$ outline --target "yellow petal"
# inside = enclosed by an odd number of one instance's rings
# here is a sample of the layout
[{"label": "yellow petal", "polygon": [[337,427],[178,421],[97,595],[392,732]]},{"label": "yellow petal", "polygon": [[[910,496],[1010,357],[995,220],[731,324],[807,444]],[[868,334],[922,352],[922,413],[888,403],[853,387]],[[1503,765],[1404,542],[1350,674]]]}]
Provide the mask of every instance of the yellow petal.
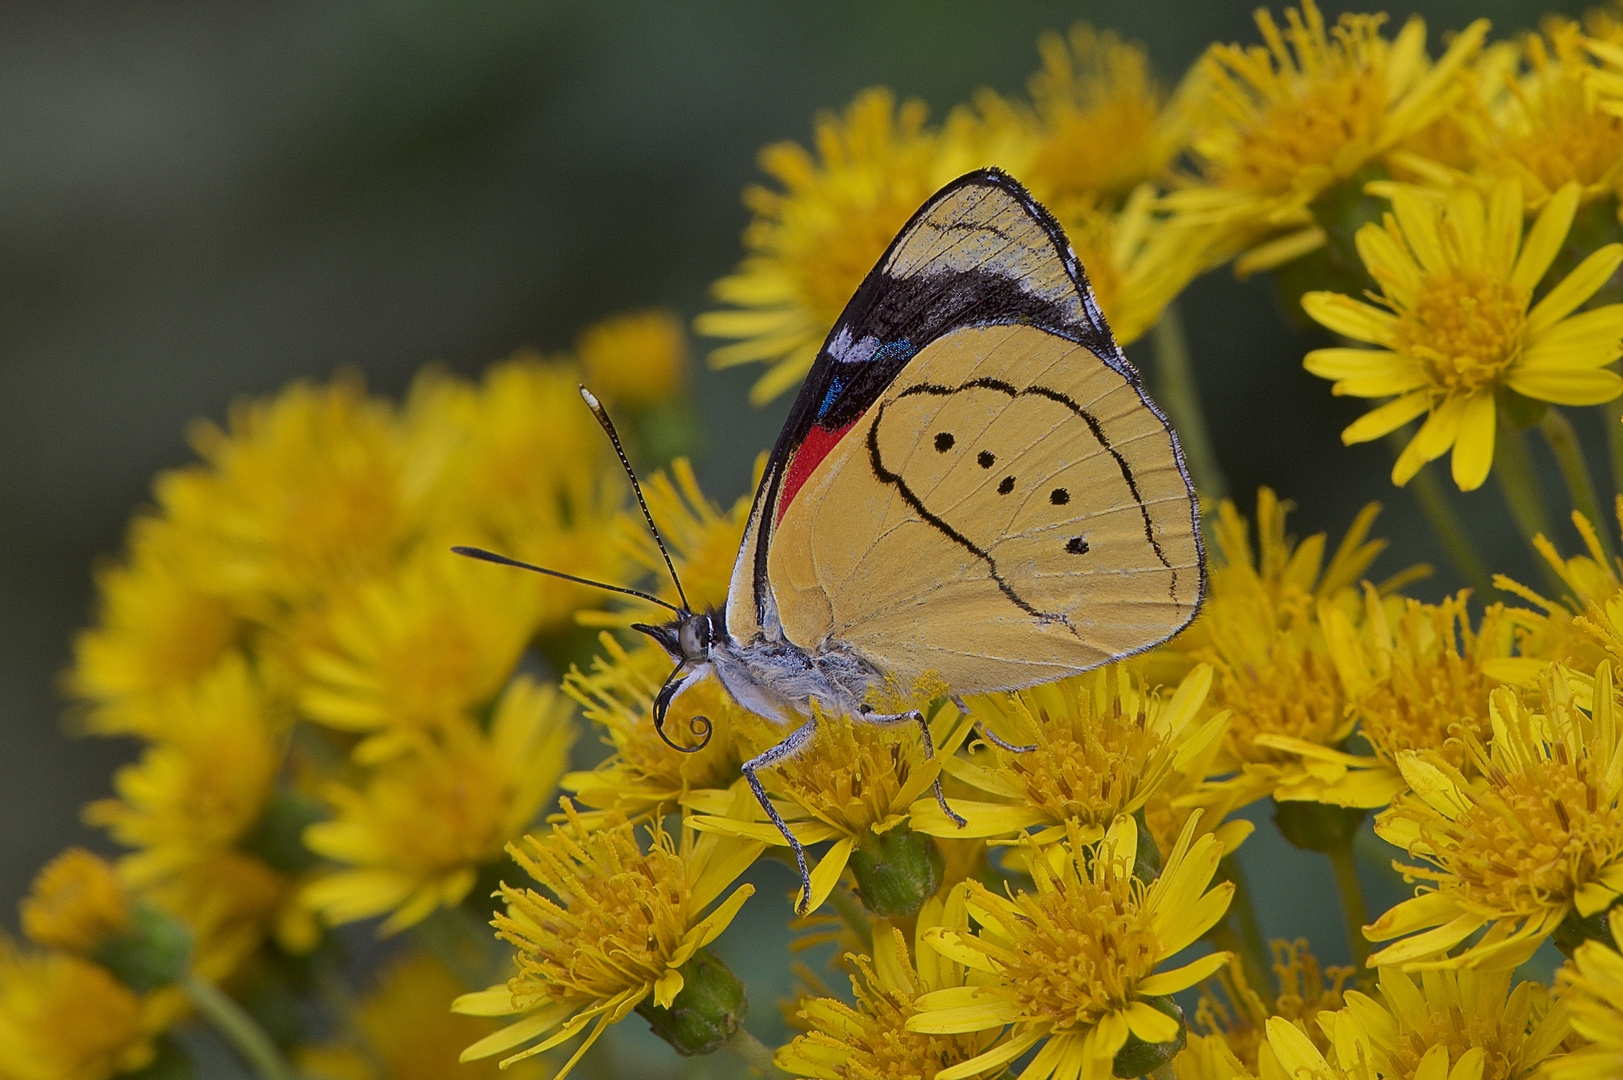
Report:
[{"label": "yellow petal", "polygon": [[1623,349],[1623,304],[1610,304],[1565,319],[1529,343],[1523,352],[1519,365],[1526,367],[1556,366],[1563,367],[1598,367],[1615,360]]},{"label": "yellow petal", "polygon": [[[754,885],[746,883],[739,886],[727,899],[684,935],[684,944],[691,943],[692,949],[689,953],[705,947],[715,940],[729,925],[743,905],[755,893]],[[678,960],[672,959],[678,965],[686,961],[687,955]]]},{"label": "yellow petal", "polygon": [[1391,342],[1396,316],[1338,293],[1320,291],[1305,293],[1301,301],[1304,311],[1313,319],[1334,332],[1355,340],[1385,345]]},{"label": "yellow petal", "polygon": [[1305,1033],[1294,1027],[1288,1020],[1278,1016],[1268,1018],[1266,1025],[1268,1044],[1288,1076],[1313,1076],[1329,1074],[1329,1065]]},{"label": "yellow petal", "polygon": [[1031,1032],[995,1045],[980,1055],[936,1073],[934,1080],[966,1080],[998,1069],[1022,1055],[1044,1036],[1041,1032]]},{"label": "yellow petal", "polygon": [[1453,395],[1445,399],[1433,409],[1418,431],[1399,456],[1393,468],[1391,476],[1393,483],[1399,486],[1405,485],[1423,465],[1445,453],[1452,444],[1458,431],[1465,398],[1461,395]]},{"label": "yellow petal", "polygon": [[[1367,961],[1368,966],[1376,967],[1388,964],[1400,965],[1426,959],[1445,952],[1481,928],[1486,920],[1479,916],[1465,914],[1446,924],[1401,940],[1370,956]],[[1366,932],[1366,936],[1374,936]]]},{"label": "yellow petal", "polygon": [[854,838],[844,836],[828,850],[810,874],[811,898],[805,908],[808,912],[817,910],[832,892],[847,864],[854,846]]},{"label": "yellow petal", "polygon": [[1534,399],[1561,405],[1595,405],[1611,401],[1623,393],[1623,379],[1609,370],[1563,369],[1542,368],[1525,370],[1518,367],[1511,370],[1506,379],[1507,385],[1517,392]]},{"label": "yellow petal", "polygon": [[1165,1043],[1175,1040],[1182,1029],[1181,1022],[1141,1001],[1130,1002],[1125,1011],[1125,1017],[1131,1033],[1147,1043]]},{"label": "yellow petal", "polygon": [[1389,940],[1423,928],[1435,926],[1453,919],[1461,913],[1456,901],[1444,894],[1434,892],[1421,894],[1393,906],[1366,929],[1365,936],[1373,941]]},{"label": "yellow petal", "polygon": [[653,991],[655,1004],[661,1008],[669,1008],[685,983],[684,978],[680,971],[675,968],[669,968],[654,984]]},{"label": "yellow petal", "polygon": [[1160,996],[1176,993],[1214,975],[1231,961],[1233,954],[1226,952],[1216,952],[1200,958],[1180,967],[1156,973],[1140,981],[1137,986],[1138,993],[1144,996]]},{"label": "yellow petal", "polygon": [[932,836],[967,838],[982,838],[1007,835],[1044,822],[1046,817],[1037,807],[964,800],[955,797],[952,801],[953,809],[969,822],[961,827],[946,816],[933,798],[921,799],[910,808],[910,828]]},{"label": "yellow petal", "polygon": [[1350,445],[1382,437],[1426,412],[1430,404],[1430,394],[1424,391],[1417,391],[1380,406],[1365,414],[1346,428],[1340,435],[1344,444]]},{"label": "yellow petal", "polygon": [[1565,185],[1548,200],[1529,231],[1511,277],[1512,284],[1530,294],[1547,271],[1564,244],[1578,205],[1581,189],[1575,182]]},{"label": "yellow petal", "polygon": [[477,1041],[462,1051],[459,1060],[464,1063],[495,1055],[539,1036],[569,1017],[571,1013],[583,1007],[585,1003],[578,1000],[554,1002]]},{"label": "yellow petal", "polygon": [[1439,209],[1421,198],[1412,188],[1405,185],[1394,190],[1391,200],[1392,209],[1405,239],[1423,270],[1429,274],[1445,273],[1449,268],[1449,262],[1438,237]]},{"label": "yellow petal", "polygon": [[1533,338],[1550,328],[1575,310],[1604,285],[1623,260],[1623,244],[1612,243],[1605,246],[1592,253],[1558,284],[1528,313],[1525,331],[1528,338]]},{"label": "yellow petal", "polygon": [[1465,405],[1451,460],[1452,477],[1461,492],[1475,490],[1486,480],[1493,461],[1496,417],[1494,396],[1488,392],[1480,392],[1470,398]]},{"label": "yellow petal", "polygon": [[465,993],[454,999],[451,1006],[451,1011],[456,1014],[491,1017],[510,1015],[522,1011],[514,1006],[512,993],[507,984],[501,983],[480,991]]},{"label": "yellow petal", "polygon": [[934,991],[921,996],[914,1002],[919,1011],[906,1020],[906,1030],[935,1034],[950,1034],[972,1032],[1002,1026],[1018,1018],[1022,1011],[1019,1003],[986,987],[966,986]]},{"label": "yellow petal", "polygon": [[1411,371],[1418,367],[1413,360],[1401,354],[1387,350],[1352,348],[1327,348],[1310,351],[1303,359],[1303,367],[1310,373],[1325,379],[1338,380]]}]

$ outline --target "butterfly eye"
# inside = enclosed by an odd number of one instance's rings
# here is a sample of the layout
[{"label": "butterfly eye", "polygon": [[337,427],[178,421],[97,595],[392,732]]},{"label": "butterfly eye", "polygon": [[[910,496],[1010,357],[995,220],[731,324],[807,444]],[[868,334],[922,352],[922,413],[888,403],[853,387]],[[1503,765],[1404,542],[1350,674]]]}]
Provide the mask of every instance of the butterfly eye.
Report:
[{"label": "butterfly eye", "polygon": [[1074,537],[1067,541],[1065,548],[1066,552],[1073,554],[1080,555],[1088,553],[1089,549],[1089,545],[1083,536]]},{"label": "butterfly eye", "polygon": [[954,436],[948,432],[941,432],[936,435],[934,441],[935,449],[939,452],[944,453],[951,449],[955,442]]},{"label": "butterfly eye", "polygon": [[983,450],[977,456],[977,463],[984,469],[990,469],[995,462],[996,458],[991,452]]},{"label": "butterfly eye", "polygon": [[1013,476],[1006,476],[999,484],[997,491],[1000,495],[1006,495],[1012,492],[1015,485],[1015,480]]},{"label": "butterfly eye", "polygon": [[1065,488],[1054,488],[1050,494],[1050,501],[1052,505],[1061,506],[1068,504],[1070,500],[1070,496],[1068,492]]}]

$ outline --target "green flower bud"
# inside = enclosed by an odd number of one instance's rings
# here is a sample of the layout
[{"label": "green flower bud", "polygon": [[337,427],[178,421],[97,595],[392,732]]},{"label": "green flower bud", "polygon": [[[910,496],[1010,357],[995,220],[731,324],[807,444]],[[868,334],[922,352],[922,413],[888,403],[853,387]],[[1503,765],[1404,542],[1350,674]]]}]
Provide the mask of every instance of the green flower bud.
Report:
[{"label": "green flower bud", "polygon": [[131,908],[128,930],[105,940],[92,952],[92,958],[106,968],[123,984],[138,992],[144,992],[179,981],[186,973],[191,959],[192,935],[184,924],[160,910],[137,902]]},{"label": "green flower bud", "polygon": [[317,859],[303,844],[303,833],[308,826],[324,820],[327,815],[323,805],[292,788],[278,784],[268,800],[259,821],[243,841],[242,848],[282,874],[296,874],[314,865]]},{"label": "green flower bud", "polygon": [[1274,821],[1286,839],[1295,846],[1301,849],[1325,853],[1344,848],[1352,842],[1367,813],[1366,809],[1343,807],[1307,801],[1276,801]]},{"label": "green flower bud", "polygon": [[1185,1047],[1187,1040],[1187,1029],[1181,1009],[1171,997],[1159,996],[1140,999],[1146,1004],[1179,1022],[1178,1036],[1173,1040],[1161,1043],[1146,1043],[1131,1033],[1126,1044],[1113,1059],[1112,1071],[1114,1076],[1126,1079],[1146,1076],[1172,1061]]},{"label": "green flower bud", "polygon": [[1161,854],[1146,821],[1143,809],[1141,807],[1133,816],[1138,827],[1134,869],[1134,876],[1146,884],[1152,884],[1160,874],[1162,867]]},{"label": "green flower bud", "polygon": [[881,917],[910,917],[916,915],[925,901],[940,889],[946,859],[934,839],[902,825],[881,834],[869,834],[852,853],[849,864],[857,883],[859,894],[868,910]]},{"label": "green flower bud", "polygon": [[650,1023],[651,1030],[684,1056],[709,1054],[727,1042],[737,1031],[748,1007],[744,983],[707,949],[700,949],[679,969],[685,984],[667,1009],[655,1005],[651,996],[637,1006],[636,1012]]},{"label": "green flower bud", "polygon": [[1587,941],[1597,941],[1614,950],[1618,949],[1618,943],[1613,939],[1608,922],[1608,908],[1584,917],[1579,916],[1576,910],[1569,911],[1567,915],[1551,934],[1551,942],[1570,960],[1577,947]]}]

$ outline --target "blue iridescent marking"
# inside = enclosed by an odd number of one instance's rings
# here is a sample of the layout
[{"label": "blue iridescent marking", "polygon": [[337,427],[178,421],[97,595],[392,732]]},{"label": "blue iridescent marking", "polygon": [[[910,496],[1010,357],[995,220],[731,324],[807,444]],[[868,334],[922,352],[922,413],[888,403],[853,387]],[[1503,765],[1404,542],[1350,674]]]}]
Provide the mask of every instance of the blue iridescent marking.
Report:
[{"label": "blue iridescent marking", "polygon": [[902,339],[884,344],[872,353],[866,361],[840,364],[832,376],[827,390],[817,412],[816,420],[820,422],[828,416],[850,381],[855,369],[873,363],[889,364],[894,363],[904,363],[913,356],[916,351],[909,340]]}]

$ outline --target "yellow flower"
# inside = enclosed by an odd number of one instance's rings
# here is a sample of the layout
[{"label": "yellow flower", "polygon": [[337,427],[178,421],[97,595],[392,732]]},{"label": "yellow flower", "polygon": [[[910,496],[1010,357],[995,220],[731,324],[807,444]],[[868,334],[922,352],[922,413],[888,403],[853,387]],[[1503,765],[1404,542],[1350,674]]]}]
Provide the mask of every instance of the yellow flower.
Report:
[{"label": "yellow flower", "polygon": [[[626,497],[625,480],[609,442],[579,394],[582,371],[572,364],[544,361],[535,353],[521,353],[488,369],[477,387],[430,368],[415,380],[404,411],[412,451],[407,479],[430,510],[428,549],[438,555],[453,543],[489,547],[512,557],[601,581],[618,581],[622,570],[613,546],[604,542],[614,515]],[[569,626],[575,610],[601,605],[602,592],[537,574],[518,585],[515,571],[485,566],[482,571],[510,588],[532,591],[541,601],[533,616],[541,630]]]},{"label": "yellow flower", "polygon": [[70,848],[47,864],[34,879],[29,896],[20,904],[20,921],[25,934],[37,944],[83,955],[92,954],[100,945],[129,931],[131,923],[131,899],[111,864],[81,848]]},{"label": "yellow flower", "polygon": [[684,329],[674,313],[664,309],[620,314],[588,327],[577,339],[575,350],[582,367],[586,384],[601,400],[630,407],[646,406],[676,396],[683,388],[686,379],[687,345]]},{"label": "yellow flower", "polygon": [[95,628],[80,632],[75,642],[75,663],[67,681],[74,696],[92,704],[87,725],[96,733],[158,735],[164,719],[151,708],[155,701],[203,676],[240,637],[241,622],[225,601],[207,588],[208,573],[195,538],[171,523],[155,518],[138,518],[131,526],[127,562],[103,568],[97,575],[100,608]]},{"label": "yellow flower", "polygon": [[1034,749],[1015,753],[989,743],[975,756],[982,760],[947,759],[943,767],[952,776],[1002,801],[984,803],[955,798],[952,808],[970,823],[962,829],[929,800],[913,807],[913,828],[937,836],[966,838],[1000,836],[1041,825],[1038,841],[1062,839],[1073,821],[1085,843],[1096,843],[1117,816],[1139,812],[1175,770],[1181,770],[1224,731],[1228,714],[1219,713],[1197,722],[1213,678],[1210,666],[1198,664],[1171,695],[1151,690],[1128,667],[1114,666],[1017,693],[976,698],[970,703],[972,719],[1007,743]]},{"label": "yellow flower", "polygon": [[1575,23],[1559,17],[1546,18],[1544,35],[1527,34],[1521,47],[1527,70],[1509,82],[1509,92],[1501,97],[1488,123],[1476,125],[1478,157],[1487,173],[1519,177],[1527,207],[1536,210],[1568,183],[1579,184],[1583,204],[1605,195],[1615,195],[1623,185],[1623,120],[1619,120],[1617,93],[1620,84],[1617,73],[1596,67],[1585,53],[1586,44],[1602,58],[1621,55],[1617,42],[1586,41]]},{"label": "yellow flower", "polygon": [[1077,199],[1059,218],[1092,286],[1096,298],[1120,344],[1131,344],[1153,327],[1166,307],[1194,278],[1218,260],[1209,233],[1155,211],[1155,192],[1147,184],[1133,191],[1123,206],[1113,211],[1086,199]]},{"label": "yellow flower", "polygon": [[[1590,1044],[1548,1063],[1542,1075],[1550,1080],[1609,1080],[1623,1073],[1623,958],[1615,949],[1597,941],[1585,941],[1575,949],[1570,963],[1556,973],[1556,994],[1569,1015],[1572,1028]],[[1613,942],[1623,941],[1623,910],[1614,910],[1607,915]]]},{"label": "yellow flower", "polygon": [[744,201],[754,216],[743,237],[747,255],[736,272],[714,284],[714,296],[731,309],[702,314],[694,324],[700,334],[738,340],[711,353],[711,363],[719,368],[760,361],[772,365],[751,390],[752,401],[763,404],[797,383],[809,369],[830,327],[903,224],[943,183],[975,165],[943,154],[940,134],[925,127],[926,109],[921,101],[909,101],[898,107],[892,92],[877,87],[858,94],[841,117],[825,113],[816,119],[815,154],[793,142],[776,143],[761,152],[761,165],[780,188],[750,187]]},{"label": "yellow flower", "polygon": [[594,770],[566,774],[559,783],[587,806],[617,810],[631,817],[686,801],[696,792],[723,792],[739,779],[742,763],[782,739],[780,727],[741,708],[713,676],[692,684],[670,705],[665,732],[677,745],[692,746],[704,741],[703,748],[691,753],[674,752],[653,730],[652,711],[655,698],[672,665],[667,655],[652,643],[629,652],[607,633],[599,639],[605,656],[594,658],[590,674],[574,670],[564,679],[563,690],[581,704],[584,716],[601,727],[614,752]]},{"label": "yellow flower", "polygon": [[1366,582],[1363,623],[1359,628],[1344,611],[1328,607],[1321,613],[1326,640],[1361,735],[1370,744],[1374,755],[1355,755],[1302,740],[1266,735],[1263,739],[1273,749],[1301,753],[1307,772],[1275,790],[1275,797],[1368,808],[1385,806],[1407,786],[1397,764],[1402,751],[1433,750],[1468,777],[1476,774],[1462,737],[1467,731],[1483,742],[1487,736],[1488,694],[1503,672],[1502,661],[1513,658],[1517,620],[1499,603],[1488,607],[1477,630],[1471,628],[1465,590],[1435,606],[1407,598],[1389,605]]},{"label": "yellow flower", "polygon": [[300,704],[309,718],[338,729],[372,735],[356,749],[359,761],[372,762],[403,751],[437,727],[454,724],[496,698],[535,631],[543,586],[541,576],[510,572],[432,548],[423,548],[390,579],[375,581],[335,608],[329,618],[330,647],[305,657],[306,678]]},{"label": "yellow flower", "polygon": [[942,956],[925,944],[925,935],[940,927],[963,933],[968,925],[963,890],[953,890],[946,898],[929,899],[919,913],[912,960],[903,931],[884,920],[874,926],[873,955],[848,957],[857,969],[851,980],[855,1006],[828,996],[802,999],[798,1013],[806,1031],[776,1053],[778,1068],[808,1080],[886,1080],[903,1076],[931,1080],[944,1070],[977,1057],[993,1039],[986,1033],[935,1035],[907,1030],[907,1020],[918,1012],[916,1001],[925,994],[964,986],[968,973],[964,966]]},{"label": "yellow flower", "polygon": [[[1470,759],[1485,780],[1474,784],[1435,751],[1400,752],[1397,762],[1412,792],[1400,797],[1376,819],[1376,834],[1429,866],[1397,864],[1407,880],[1427,881],[1429,889],[1389,910],[1364,930],[1370,941],[1400,939],[1369,958],[1372,965],[1398,965],[1408,969],[1451,967],[1511,968],[1522,961],[1572,913],[1584,918],[1605,910],[1623,890],[1623,740],[1611,664],[1603,663],[1594,674],[1591,710],[1580,708],[1572,680],[1560,666],[1551,666],[1540,678],[1541,713],[1535,713],[1515,688],[1501,687],[1490,695],[1491,740],[1486,745],[1469,731],[1461,732]],[[1453,957],[1448,952],[1486,926],[1488,933]]]},{"label": "yellow flower", "polygon": [[1331,29],[1312,0],[1304,0],[1300,12],[1288,8],[1283,31],[1265,9],[1255,15],[1265,46],[1212,45],[1195,76],[1203,84],[1204,100],[1191,100],[1197,125],[1192,142],[1200,183],[1168,195],[1167,204],[1193,221],[1212,225],[1251,250],[1236,267],[1242,273],[1272,268],[1324,245],[1325,235],[1311,213],[1311,203],[1333,185],[1347,181],[1404,139],[1424,128],[1445,110],[1459,91],[1454,78],[1481,46],[1487,31],[1487,20],[1478,20],[1456,37],[1438,63],[1427,65],[1424,21],[1412,17],[1394,40],[1379,33],[1385,16],[1344,14]]},{"label": "yellow flower", "polygon": [[1247,1069],[1223,1040],[1217,1036],[1189,1036],[1186,1047],[1173,1059],[1172,1068],[1176,1080],[1254,1080],[1253,1073]]},{"label": "yellow flower", "polygon": [[1341,433],[1347,444],[1376,439],[1424,415],[1425,421],[1393,466],[1392,481],[1401,487],[1426,463],[1452,448],[1452,476],[1462,491],[1478,488],[1488,475],[1494,452],[1497,392],[1505,390],[1552,404],[1585,405],[1606,402],[1623,393],[1623,379],[1604,367],[1623,354],[1623,303],[1571,315],[1605,283],[1623,259],[1623,244],[1610,244],[1594,252],[1529,309],[1533,291],[1564,244],[1580,197],[1577,184],[1565,185],[1547,201],[1523,242],[1521,184],[1512,178],[1495,184],[1487,203],[1472,189],[1456,189],[1439,206],[1402,187],[1394,191],[1384,225],[1365,225],[1356,236],[1360,258],[1381,288],[1380,308],[1337,293],[1311,292],[1301,298],[1309,316],[1340,335],[1380,346],[1375,350],[1337,348],[1314,350],[1303,361],[1308,372],[1335,381],[1334,394],[1394,399],[1370,411]]},{"label": "yellow flower", "polygon": [[1230,501],[1221,504],[1214,530],[1223,561],[1212,569],[1210,596],[1201,615],[1169,648],[1170,654],[1213,665],[1215,676],[1207,706],[1232,712],[1222,753],[1212,771],[1241,773],[1224,789],[1239,805],[1259,798],[1306,772],[1298,753],[1272,749],[1272,737],[1337,748],[1354,727],[1322,623],[1321,611],[1330,606],[1358,611],[1353,586],[1387,544],[1367,537],[1379,504],[1364,507],[1325,567],[1326,535],[1318,534],[1298,543],[1284,531],[1289,506],[1263,487],[1256,502],[1258,548],[1253,552],[1246,522]]},{"label": "yellow flower", "polygon": [[1420,984],[1390,966],[1379,971],[1381,1001],[1355,990],[1347,991],[1348,1006],[1336,1014],[1320,1014],[1317,1020],[1335,1051],[1328,1058],[1306,1032],[1277,1017],[1269,1020],[1261,1074],[1263,1080],[1308,1077],[1325,1080],[1420,1080],[1479,1077],[1483,1080],[1529,1080],[1546,1060],[1559,1053],[1568,1028],[1563,1010],[1549,1008],[1544,987],[1525,981],[1510,989],[1510,971],[1427,972]]},{"label": "yellow flower", "polygon": [[100,966],[63,952],[21,952],[13,942],[0,936],[0,1080],[100,1080],[146,1067],[154,1058],[153,1039],[174,1015],[173,999],[161,994],[139,997]]},{"label": "yellow flower", "polygon": [[294,924],[277,922],[289,918],[287,883],[274,869],[243,849],[265,812],[283,757],[281,722],[270,713],[262,692],[241,657],[231,656],[192,690],[173,694],[165,707],[169,722],[165,741],[149,745],[138,763],[121,768],[113,778],[117,797],[90,803],[84,815],[88,824],[106,827],[114,840],[137,850],[119,859],[119,871],[125,880],[185,921],[198,938],[198,969],[214,977],[228,972],[273,929],[290,933]]},{"label": "yellow flower", "polygon": [[1270,1005],[1247,983],[1241,967],[1233,964],[1215,977],[1228,1002],[1220,1001],[1210,986],[1203,986],[1195,1015],[1195,1025],[1210,1033],[1206,1038],[1223,1044],[1241,1066],[1255,1071],[1268,1017],[1281,1017],[1303,1030],[1319,1049],[1329,1048],[1329,1037],[1320,1030],[1320,1018],[1343,1007],[1345,985],[1356,969],[1349,967],[1322,968],[1304,938],[1294,942],[1272,941],[1273,969],[1279,984],[1279,993]]},{"label": "yellow flower", "polygon": [[977,935],[941,928],[928,933],[925,942],[943,956],[980,973],[972,985],[937,990],[918,998],[906,1028],[921,1033],[960,1034],[1013,1027],[989,1051],[935,1075],[937,1080],[959,1080],[989,1072],[1044,1043],[1022,1075],[1028,1080],[1047,1080],[1052,1076],[1103,1080],[1111,1075],[1112,1060],[1132,1035],[1150,1044],[1175,1040],[1183,1025],[1144,1000],[1178,992],[1209,976],[1229,961],[1229,953],[1213,953],[1176,969],[1156,972],[1162,962],[1192,943],[1223,916],[1234,888],[1229,882],[1207,891],[1223,848],[1210,834],[1193,841],[1198,822],[1192,819],[1166,859],[1161,875],[1149,886],[1133,875],[1138,832],[1130,817],[1118,818],[1099,846],[1084,848],[1073,826],[1071,840],[1029,860],[1036,890],[1002,898],[974,881],[964,883],[967,910],[980,927]]},{"label": "yellow flower", "polygon": [[[1019,164],[1018,175],[1063,222],[1069,218],[1075,204],[1118,206],[1141,184],[1159,178],[1182,147],[1185,135],[1183,114],[1165,107],[1166,94],[1156,82],[1144,46],[1123,42],[1118,35],[1078,22],[1066,38],[1050,31],[1038,40],[1043,67],[1028,83],[1036,127],[1029,159]],[[982,98],[983,113],[991,100]],[[1093,263],[1083,260],[1092,275]]]},{"label": "yellow flower", "polygon": [[[1491,669],[1495,676],[1512,682],[1530,682],[1545,662],[1559,661],[1578,671],[1592,671],[1606,655],[1604,644],[1573,618],[1587,613],[1592,627],[1598,614],[1604,619],[1605,608],[1623,589],[1616,570],[1606,555],[1594,526],[1581,514],[1573,512],[1572,520],[1584,543],[1587,554],[1564,558],[1544,536],[1536,534],[1532,543],[1572,595],[1562,601],[1552,601],[1507,576],[1495,574],[1494,585],[1533,604],[1537,610],[1513,608],[1506,613],[1517,623],[1520,660],[1499,660]],[[1617,512],[1623,521],[1623,499],[1618,499]]]},{"label": "yellow flower", "polygon": [[683,965],[724,931],[754,889],[743,884],[706,915],[706,910],[761,851],[763,845],[695,834],[684,826],[679,846],[663,829],[653,828],[649,850],[639,848],[631,825],[622,818],[597,829],[586,829],[565,799],[566,821],[540,840],[529,837],[507,849],[520,866],[550,894],[502,885],[508,911],[494,920],[498,935],[515,946],[518,972],[508,983],[458,998],[453,1008],[461,1014],[483,1016],[523,1014],[522,1018],[466,1048],[461,1060],[478,1060],[538,1042],[503,1059],[502,1067],[564,1044],[591,1026],[592,1030],[555,1077],[562,1080],[607,1027],[646,1002],[668,1009],[684,986]]},{"label": "yellow flower", "polygon": [[535,1061],[502,1072],[492,1060],[470,1065],[457,1064],[462,1048],[492,1030],[492,1021],[451,1013],[447,1006],[464,988],[442,963],[421,951],[390,962],[377,977],[376,985],[357,1002],[345,1027],[354,1033],[351,1037],[303,1049],[295,1061],[301,1074],[319,1080],[444,1080],[450,1076],[465,1080],[536,1080],[543,1068]]},{"label": "yellow flower", "polygon": [[334,925],[389,912],[379,931],[388,935],[420,921],[440,906],[454,906],[466,897],[482,867],[500,858],[505,846],[535,820],[564,770],[575,734],[568,698],[521,675],[511,684],[496,707],[488,735],[466,720],[442,728],[439,737],[377,767],[363,790],[333,783],[327,792],[337,816],[306,829],[304,841],[311,852],[350,867],[317,879],[304,889],[304,900]]},{"label": "yellow flower", "polygon": [[[825,713],[813,702],[816,732],[799,752],[758,774],[795,838],[805,847],[830,840],[834,842],[810,873],[811,895],[802,910],[816,910],[834,889],[857,848],[896,829],[910,827],[913,814],[929,808],[940,813],[934,798],[926,798],[941,771],[942,763],[967,736],[971,725],[947,702],[929,719],[936,756],[926,759],[918,726],[912,722],[888,726],[863,723],[841,715]],[[694,818],[694,828],[784,846],[788,843],[774,824],[718,815],[734,796],[718,791],[701,802],[690,798],[689,803],[707,814]],[[929,693],[923,701],[891,701],[877,707],[885,713],[899,713],[915,707],[929,715]]]},{"label": "yellow flower", "polygon": [[416,524],[415,505],[403,474],[405,451],[393,409],[366,395],[359,378],[344,377],[323,388],[296,382],[271,401],[239,402],[232,408],[229,434],[205,423],[194,428],[192,442],[205,464],[164,474],[155,483],[159,505],[169,518],[198,538],[209,573],[209,585],[241,612],[268,622],[287,604],[305,604],[373,575],[392,561]]}]

